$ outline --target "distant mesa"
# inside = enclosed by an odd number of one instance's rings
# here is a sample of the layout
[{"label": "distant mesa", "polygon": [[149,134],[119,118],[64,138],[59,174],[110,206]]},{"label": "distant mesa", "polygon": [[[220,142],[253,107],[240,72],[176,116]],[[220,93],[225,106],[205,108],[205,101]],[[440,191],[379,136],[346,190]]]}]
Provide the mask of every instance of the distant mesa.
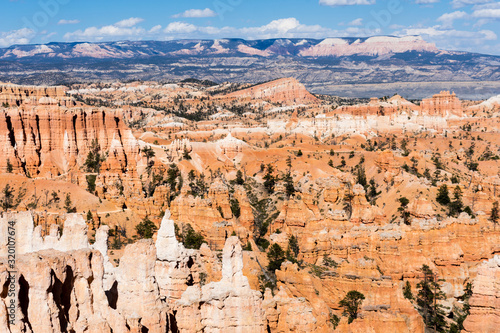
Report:
[{"label": "distant mesa", "polygon": [[238,99],[265,100],[273,103],[294,104],[308,104],[317,102],[319,100],[306,90],[305,86],[297,80],[293,78],[284,78],[275,80],[257,85],[221,96],[221,98]]},{"label": "distant mesa", "polygon": [[397,37],[383,36],[378,37],[372,37],[365,40],[359,38],[350,44],[348,40],[341,38],[327,38],[318,44],[299,52],[300,56],[317,57],[336,57],[358,55],[363,55],[374,56],[408,52],[414,51],[421,52],[431,52],[436,53],[440,52],[435,45],[427,42],[418,36]]}]

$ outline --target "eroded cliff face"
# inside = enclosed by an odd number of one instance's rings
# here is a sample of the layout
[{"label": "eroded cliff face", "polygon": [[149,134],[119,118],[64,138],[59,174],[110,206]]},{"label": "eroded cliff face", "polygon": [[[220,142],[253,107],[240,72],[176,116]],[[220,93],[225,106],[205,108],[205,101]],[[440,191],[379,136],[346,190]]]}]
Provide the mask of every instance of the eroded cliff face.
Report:
[{"label": "eroded cliff face", "polygon": [[84,165],[88,154],[95,141],[100,147],[99,154],[104,156],[97,183],[103,185],[98,187],[101,192],[109,187],[108,196],[118,196],[117,181],[125,182],[127,194],[138,193],[140,186],[137,174],[137,164],[142,158],[140,154],[140,146],[130,131],[123,122],[121,112],[86,107],[82,108],[64,108],[57,106],[23,106],[15,108],[9,108],[0,113],[0,153],[3,157],[0,162],[0,171],[6,172],[9,163],[12,167],[12,172],[26,175],[30,177],[39,177],[51,179],[63,179],[86,187],[86,171]]},{"label": "eroded cliff face", "polygon": [[[495,296],[499,289],[495,281],[497,260],[482,263],[487,258],[492,258],[497,251],[500,234],[486,220],[472,220],[466,216],[455,219],[449,219],[441,222],[429,220],[415,220],[412,226],[387,225],[383,226],[367,225],[330,227],[324,223],[310,224],[305,228],[286,228],[282,231],[299,236],[301,245],[301,258],[315,265],[308,269],[299,269],[297,265],[285,264],[277,272],[278,286],[294,297],[305,297],[318,323],[323,322],[332,310],[340,316],[342,309],[337,305],[349,290],[358,290],[367,297],[363,302],[361,318],[350,325],[342,324],[336,329],[341,332],[361,331],[385,332],[388,326],[399,332],[424,332],[422,318],[411,303],[403,297],[402,291],[406,281],[410,282],[415,294],[417,284],[422,278],[419,269],[423,264],[429,265],[443,281],[441,285],[446,296],[445,306],[452,308],[454,301],[464,293],[464,284],[468,281],[474,286],[470,324],[470,331],[482,332],[481,319],[490,316],[494,317],[498,307]],[[324,256],[338,263],[335,267],[325,265]]]},{"label": "eroded cliff face", "polygon": [[[298,318],[290,314],[284,322],[278,318],[276,311],[299,311],[294,305],[304,303],[282,293],[273,298],[268,289],[265,300],[260,292],[252,289],[247,278],[243,274],[243,257],[241,245],[237,237],[228,237],[222,253],[222,262],[205,246],[198,250],[188,250],[175,239],[174,224],[167,211],[155,243],[151,240],[142,240],[127,246],[118,266],[111,265],[107,253],[107,226],[101,227],[93,246],[86,241],[87,228],[82,218],[75,214],[68,214],[62,236],[58,232],[42,238],[39,234],[39,228],[34,228],[31,213],[5,214],[0,218],[3,225],[15,221],[19,233],[16,272],[9,275],[10,268],[7,263],[8,232],[4,227],[1,231],[0,281],[6,289],[12,283],[17,295],[10,297],[7,292],[2,293],[0,300],[0,331],[8,332],[140,332],[266,332],[268,325],[275,325],[272,331],[279,332],[278,327],[293,327],[292,322],[303,332],[315,327],[315,319],[310,316],[308,324],[298,324]],[[214,272],[221,271],[219,281],[206,283],[209,271],[208,281],[214,279]],[[9,321],[9,313],[16,319]],[[200,273],[206,274],[201,282]],[[13,309],[8,308],[12,301]]]},{"label": "eroded cliff face", "polygon": [[496,255],[491,259],[484,262],[477,268],[477,275],[473,285],[473,293],[469,303],[471,307],[470,314],[464,323],[465,332],[481,332],[490,333],[497,332],[500,325],[500,256]]},{"label": "eroded cliff face", "polygon": [[65,94],[66,88],[62,86],[42,87],[44,86],[22,86],[11,84],[4,84],[0,83],[0,103],[10,106],[31,105],[57,105],[69,107],[75,105],[75,101],[70,97]]},{"label": "eroded cliff face", "polygon": [[[120,114],[112,112],[107,113],[102,110],[83,109],[63,110],[37,110],[29,111],[20,109],[9,111],[3,115],[2,123],[7,125],[3,136],[13,140],[10,145],[2,144],[15,151],[12,159],[12,163],[20,164],[29,172],[34,175],[42,174],[44,176],[55,168],[57,172],[54,176],[67,172],[72,168],[82,165],[91,145],[92,140],[96,140],[104,151],[111,150],[109,168],[116,167],[124,171],[126,167],[127,157],[122,155],[127,147],[129,155],[134,147],[133,137],[123,124]],[[60,162],[49,155],[60,155]]]}]

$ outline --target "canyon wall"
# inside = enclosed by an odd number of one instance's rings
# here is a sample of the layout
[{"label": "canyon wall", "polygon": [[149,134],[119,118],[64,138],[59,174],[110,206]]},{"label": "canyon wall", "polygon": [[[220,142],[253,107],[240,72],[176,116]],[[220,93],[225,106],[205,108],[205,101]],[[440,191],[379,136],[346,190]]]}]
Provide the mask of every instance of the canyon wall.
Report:
[{"label": "canyon wall", "polygon": [[49,87],[39,86],[21,86],[17,85],[0,83],[0,104],[6,104],[9,106],[19,106],[23,104],[30,105],[56,105],[69,107],[75,105],[74,100],[66,95],[66,88],[62,86],[53,86]]},{"label": "canyon wall", "polygon": [[3,157],[0,161],[0,172],[10,172],[23,174],[29,177],[64,180],[87,187],[86,174],[96,172],[92,170],[86,170],[85,163],[89,152],[96,143],[99,147],[98,153],[102,160],[96,183],[100,185],[97,189],[102,192],[109,188],[107,196],[118,196],[117,181],[125,186],[125,196],[141,193],[141,187],[137,172],[137,165],[142,163],[141,148],[131,131],[124,123],[120,110],[108,110],[85,107],[66,108],[55,105],[39,105],[32,106],[23,106],[5,109],[0,114],[0,153]]}]

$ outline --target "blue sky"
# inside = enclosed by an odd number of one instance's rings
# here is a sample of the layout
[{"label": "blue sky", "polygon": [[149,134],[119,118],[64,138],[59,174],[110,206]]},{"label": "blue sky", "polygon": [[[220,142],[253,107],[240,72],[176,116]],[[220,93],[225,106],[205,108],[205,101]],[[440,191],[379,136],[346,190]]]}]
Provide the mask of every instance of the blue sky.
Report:
[{"label": "blue sky", "polygon": [[0,0],[0,12],[2,16],[0,23],[0,48],[16,44],[80,41],[147,40],[167,40],[185,38],[203,38],[210,39],[234,37],[252,39],[284,37],[311,38],[338,37],[361,37],[377,35],[420,35],[426,40],[434,43],[440,48],[450,50],[461,50],[500,55],[500,2],[491,0],[285,0],[189,0],[185,1],[121,0]]}]

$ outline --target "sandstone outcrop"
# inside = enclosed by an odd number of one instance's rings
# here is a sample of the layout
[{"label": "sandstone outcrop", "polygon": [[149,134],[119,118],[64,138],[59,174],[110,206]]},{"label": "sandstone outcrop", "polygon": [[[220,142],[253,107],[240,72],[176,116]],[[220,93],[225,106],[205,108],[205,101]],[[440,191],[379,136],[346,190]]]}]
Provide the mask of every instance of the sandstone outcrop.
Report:
[{"label": "sandstone outcrop", "polygon": [[144,331],[143,327],[152,332],[164,332],[167,328],[167,310],[166,303],[160,299],[160,290],[155,276],[156,250],[152,240],[142,240],[126,247],[125,252],[120,261],[120,264],[116,271],[116,309],[126,318],[128,326],[132,327],[137,326]]},{"label": "sandstone outcrop", "polygon": [[463,108],[461,102],[455,94],[448,91],[443,91],[430,98],[423,99],[420,106],[410,102],[398,95],[396,95],[385,101],[382,101],[377,98],[372,98],[368,104],[348,106],[342,106],[335,110],[334,114],[349,114],[353,116],[364,117],[376,115],[377,116],[392,116],[404,113],[409,116],[415,113],[425,116],[434,116],[447,117],[452,116],[463,117]]},{"label": "sandstone outcrop", "polygon": [[410,114],[415,111],[419,110],[418,106],[406,100],[398,95],[396,95],[386,101],[382,101],[377,98],[371,98],[370,102],[364,105],[342,106],[335,110],[335,113],[342,114],[349,114],[355,116],[360,116],[365,117],[370,115],[383,116],[387,116],[396,115],[405,112],[406,114]]},{"label": "sandstone outcrop", "polygon": [[180,330],[184,332],[264,332],[264,318],[262,306],[261,293],[250,289],[248,280],[243,274],[242,250],[237,237],[230,237],[226,242],[223,252],[222,280],[218,282],[213,282],[203,286],[190,286],[183,294],[181,299],[177,302],[176,311],[177,324]]},{"label": "sandstone outcrop", "polygon": [[278,216],[275,221],[273,228],[277,229],[281,229],[285,227],[303,227],[311,221],[316,219],[314,212],[310,210],[304,202],[304,201],[296,199],[291,199],[284,203]]},{"label": "sandstone outcrop", "polygon": [[223,98],[236,99],[258,99],[268,101],[275,103],[294,104],[304,104],[317,102],[317,98],[308,92],[304,86],[295,79],[291,78],[284,78],[265,83],[228,94],[223,96]]},{"label": "sandstone outcrop", "polygon": [[[11,299],[3,294],[0,300],[0,327],[3,332],[55,332],[66,331],[83,332],[87,331],[118,332],[164,332],[180,329],[187,332],[196,331],[198,326],[207,331],[263,332],[265,320],[260,292],[251,289],[248,280],[243,274],[243,261],[242,250],[237,237],[231,237],[227,240],[222,257],[222,279],[218,282],[212,282],[201,286],[199,277],[193,278],[192,274],[197,272],[203,261],[211,257],[211,252],[207,247],[199,251],[185,249],[175,238],[174,224],[167,213],[162,223],[155,245],[152,240],[142,240],[127,246],[118,267],[109,273],[113,283],[106,283],[106,256],[98,250],[92,250],[88,244],[73,243],[54,239],[53,235],[44,238],[46,250],[41,250],[28,246],[33,244],[28,235],[20,238],[17,266],[16,284],[19,295],[15,325],[7,325],[7,307]],[[85,233],[85,224],[78,223],[78,215],[70,215],[65,224],[68,229],[63,229],[63,237],[78,237]],[[5,247],[8,242],[2,237],[2,254],[0,258],[0,278],[3,285],[9,281]],[[5,221],[17,221],[19,227],[29,227],[30,221],[29,213],[21,214],[6,214]],[[95,242],[96,247],[105,247],[106,242],[99,238]],[[49,247],[51,241],[57,249]],[[105,237],[107,229],[102,229]]]},{"label": "sandstone outcrop", "polygon": [[224,139],[217,141],[216,146],[217,144],[216,153],[224,155],[231,160],[235,159],[239,154],[243,152],[243,148],[249,147],[247,144],[241,140],[234,138],[230,133]]},{"label": "sandstone outcrop", "polygon": [[470,313],[464,324],[465,332],[481,332],[490,333],[497,332],[500,325],[500,256],[496,255],[491,259],[486,261],[479,266],[477,270],[477,277],[471,282],[473,283],[472,296],[469,301],[470,307]]},{"label": "sandstone outcrop", "polygon": [[[17,252],[19,255],[45,250],[53,250],[66,252],[75,250],[95,248],[101,251],[103,256],[107,257],[107,226],[102,226],[96,234],[96,242],[91,246],[88,241],[88,227],[81,215],[75,214],[68,214],[64,222],[64,227],[60,232],[58,224],[52,224],[48,235],[42,238],[41,226],[34,226],[32,213],[28,212],[21,212],[19,213],[2,213],[0,216],[0,253],[5,256],[7,253],[7,246],[9,239],[10,232],[14,229],[16,238],[16,246]],[[15,222],[15,224],[9,224],[9,222]]]},{"label": "sandstone outcrop", "polygon": [[326,38],[316,45],[305,48],[300,51],[300,55],[314,57],[337,56],[364,55],[377,55],[382,56],[388,54],[411,51],[428,52],[434,52],[439,51],[434,44],[425,41],[419,36],[406,36],[401,38],[389,36],[374,36],[362,41],[358,39],[354,42],[339,38]]},{"label": "sandstone outcrop", "polygon": [[181,159],[184,153],[188,153],[192,151],[192,146],[189,140],[185,139],[179,140],[181,139],[176,139],[167,147],[168,155],[170,161],[177,161]]},{"label": "sandstone outcrop", "polygon": [[436,215],[436,212],[429,200],[422,196],[419,196],[414,200],[410,203],[409,208],[410,214],[416,218],[429,219]]},{"label": "sandstone outcrop", "polygon": [[201,261],[197,257],[197,251],[184,248],[183,244],[176,241],[175,232],[174,221],[170,219],[170,213],[168,210],[164,216],[159,230],[157,235],[156,246],[156,253],[157,259],[155,265],[156,279],[158,283],[160,295],[165,298],[168,304],[172,305],[178,300],[189,285],[193,285],[195,282],[199,282],[199,269],[196,263]]},{"label": "sandstone outcrop", "polygon": [[265,311],[269,331],[278,333],[293,332],[328,332],[329,330],[327,326],[323,327],[323,329],[319,329],[317,320],[313,314],[313,309],[304,298],[300,298],[290,297],[286,292],[284,288],[280,288],[279,292],[273,297],[270,289],[267,289],[264,296],[263,307]]},{"label": "sandstone outcrop", "polygon": [[187,191],[182,191],[184,192],[171,203],[171,210],[172,218],[176,221],[180,221],[180,227],[184,224],[191,224],[195,230],[199,230],[207,241],[210,247],[216,249],[222,249],[227,236],[231,234],[234,229],[232,222],[223,218],[211,198],[206,198],[196,197],[187,194]]},{"label": "sandstone outcrop", "polygon": [[[15,316],[14,325],[4,326],[0,328],[2,332],[76,332],[130,332],[124,319],[109,301],[106,292],[103,287],[103,258],[99,251],[87,249],[82,249],[68,252],[50,251],[44,251],[29,253],[19,256],[16,264],[17,272],[13,277],[19,296]],[[1,301],[0,308],[4,308],[13,299],[4,297]],[[0,269],[4,274],[8,270],[6,264],[2,262]]]},{"label": "sandstone outcrop", "polygon": [[392,179],[400,174],[401,170],[399,165],[395,159],[395,157],[392,151],[387,150],[380,153],[377,158],[375,162],[380,169],[385,172],[385,176],[384,180],[389,183]]},{"label": "sandstone outcrop", "polygon": [[381,209],[377,206],[373,206],[369,204],[366,198],[366,193],[364,189],[360,184],[356,184],[352,190],[352,198],[351,205],[352,209],[351,220],[354,223],[373,223],[380,224],[386,219]]},{"label": "sandstone outcrop", "polygon": [[435,95],[431,98],[425,99],[422,100],[421,107],[423,113],[430,115],[448,116],[455,115],[453,116],[463,117],[463,110],[461,102],[455,94],[448,91],[441,91],[440,93]]}]

